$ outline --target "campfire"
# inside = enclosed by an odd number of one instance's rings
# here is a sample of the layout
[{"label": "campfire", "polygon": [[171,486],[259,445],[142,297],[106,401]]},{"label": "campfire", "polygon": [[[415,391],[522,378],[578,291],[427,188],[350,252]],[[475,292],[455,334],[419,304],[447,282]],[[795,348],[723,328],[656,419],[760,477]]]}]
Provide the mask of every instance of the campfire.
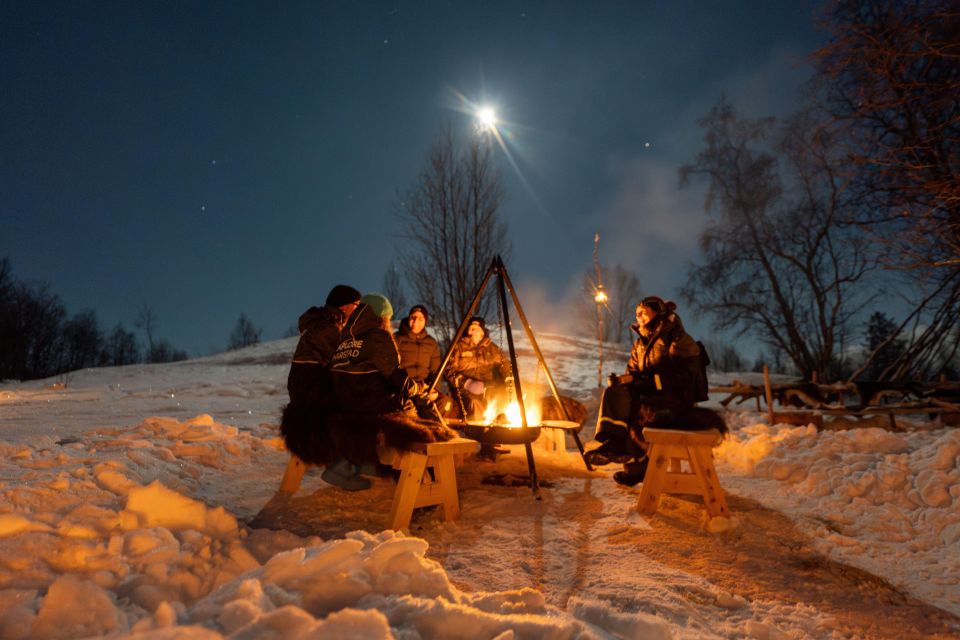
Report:
[{"label": "campfire", "polygon": [[523,444],[532,442],[540,436],[540,407],[535,403],[524,402],[526,412],[527,426],[523,426],[519,404],[516,400],[501,402],[492,399],[488,403],[482,420],[466,422],[464,428],[467,437],[483,442],[502,444]]},{"label": "campfire", "polygon": [[[557,389],[507,273],[502,259],[498,254],[493,260],[450,343],[455,344],[463,335],[487,285],[495,275],[497,282],[496,290],[500,323],[505,333],[510,362],[510,372],[513,384],[508,384],[507,401],[502,405],[494,399],[488,402],[482,422],[464,421],[464,436],[484,443],[505,444],[524,444],[530,475],[530,487],[539,500],[539,487],[531,445],[539,436],[541,427],[565,428],[579,425],[570,421]],[[517,357],[509,315],[507,294],[508,290],[517,315],[564,419],[544,422],[542,418],[540,402],[528,402],[523,390],[517,364]],[[452,346],[445,356],[428,391],[434,390],[451,356]],[[584,448],[574,428],[571,433],[583,458]],[[520,403],[516,398],[521,398],[526,416],[521,416]],[[584,457],[584,463],[589,471],[590,466]]]},{"label": "campfire", "polygon": [[[522,428],[523,424],[519,403],[514,399],[503,403],[492,400],[487,404],[483,420],[480,424],[500,426],[508,428]],[[541,414],[539,406],[525,400],[526,425],[535,426],[540,424]]]}]

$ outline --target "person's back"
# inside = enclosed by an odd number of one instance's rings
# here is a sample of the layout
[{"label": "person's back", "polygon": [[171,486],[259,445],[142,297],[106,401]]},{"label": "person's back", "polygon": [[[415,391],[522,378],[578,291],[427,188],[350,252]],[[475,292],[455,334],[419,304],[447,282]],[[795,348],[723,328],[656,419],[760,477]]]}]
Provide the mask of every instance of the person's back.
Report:
[{"label": "person's back", "polygon": [[328,294],[325,305],[321,308],[313,306],[301,315],[298,322],[300,337],[292,360],[287,382],[290,401],[283,409],[280,428],[287,449],[305,463],[326,466],[321,478],[348,490],[369,489],[370,481],[355,476],[349,466],[336,462],[339,456],[327,428],[328,417],[336,410],[337,402],[329,372],[331,359],[340,341],[340,330],[345,319],[356,307],[361,297],[359,291],[346,285],[336,285]]},{"label": "person's back", "polygon": [[293,356],[287,382],[288,393],[291,403],[310,404],[324,401],[331,390],[327,371],[332,357],[340,341],[340,331],[347,316],[356,308],[361,296],[359,291],[346,285],[337,285],[329,292],[324,307],[311,306],[298,318],[298,326],[300,337]]},{"label": "person's back", "polygon": [[298,324],[300,336],[291,364],[287,382],[288,393],[291,401],[315,402],[319,400],[325,385],[326,376],[325,372],[340,340],[340,332],[344,317],[340,309],[327,307],[318,308],[313,306],[300,316]]},{"label": "person's back", "polygon": [[366,294],[361,304],[348,320],[342,332],[341,341],[331,361],[330,372],[343,411],[350,413],[382,414],[400,411],[415,414],[410,399],[424,390],[426,386],[410,378],[400,366],[400,356],[389,329],[392,309],[388,300],[378,294]]}]

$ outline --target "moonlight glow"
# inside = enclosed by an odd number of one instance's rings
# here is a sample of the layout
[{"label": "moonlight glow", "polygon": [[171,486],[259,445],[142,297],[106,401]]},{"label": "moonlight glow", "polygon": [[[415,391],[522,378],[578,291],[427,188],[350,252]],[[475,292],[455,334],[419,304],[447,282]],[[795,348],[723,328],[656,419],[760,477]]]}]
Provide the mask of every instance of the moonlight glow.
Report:
[{"label": "moonlight glow", "polygon": [[493,108],[488,106],[480,108],[477,113],[478,120],[482,127],[489,130],[495,129],[497,122],[496,114]]}]

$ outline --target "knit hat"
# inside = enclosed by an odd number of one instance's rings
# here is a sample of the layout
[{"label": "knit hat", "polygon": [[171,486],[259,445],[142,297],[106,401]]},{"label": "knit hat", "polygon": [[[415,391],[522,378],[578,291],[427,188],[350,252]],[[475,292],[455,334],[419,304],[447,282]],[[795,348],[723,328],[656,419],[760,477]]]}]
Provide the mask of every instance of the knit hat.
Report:
[{"label": "knit hat", "polygon": [[412,306],[408,313],[408,317],[414,315],[412,314],[418,311],[423,314],[425,320],[429,320],[429,314],[425,306],[420,304]]},{"label": "knit hat", "polygon": [[361,298],[361,294],[358,290],[346,285],[339,284],[331,289],[326,299],[326,306],[331,307],[339,307],[353,303],[358,303]]},{"label": "knit hat", "polygon": [[468,330],[469,326],[475,323],[478,324],[483,331],[485,336],[487,333],[484,318],[479,316],[474,316],[470,318],[470,319],[467,325]]},{"label": "knit hat", "polygon": [[367,305],[376,316],[381,318],[393,316],[393,309],[389,300],[383,295],[379,293],[369,293],[364,295],[360,299],[360,303]]},{"label": "knit hat", "polygon": [[638,305],[646,307],[652,311],[657,315],[674,311],[676,308],[676,304],[671,301],[665,301],[661,298],[657,296],[648,296],[641,301]]}]

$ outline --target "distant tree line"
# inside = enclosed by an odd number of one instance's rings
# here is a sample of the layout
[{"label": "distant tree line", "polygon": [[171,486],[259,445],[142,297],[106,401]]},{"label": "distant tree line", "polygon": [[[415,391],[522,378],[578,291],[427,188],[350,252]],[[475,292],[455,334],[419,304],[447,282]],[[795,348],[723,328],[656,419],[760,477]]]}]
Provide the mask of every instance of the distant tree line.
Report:
[{"label": "distant tree line", "polygon": [[143,327],[148,337],[147,347],[142,349],[135,335],[120,323],[108,330],[101,329],[94,310],[83,310],[70,316],[60,299],[44,284],[28,284],[14,278],[10,261],[5,257],[0,259],[0,380],[23,380],[49,377],[88,367],[114,366],[145,362],[167,362],[186,359],[187,353],[173,347],[166,341],[154,338],[156,316],[148,305],[144,305],[137,322],[138,327]]}]

